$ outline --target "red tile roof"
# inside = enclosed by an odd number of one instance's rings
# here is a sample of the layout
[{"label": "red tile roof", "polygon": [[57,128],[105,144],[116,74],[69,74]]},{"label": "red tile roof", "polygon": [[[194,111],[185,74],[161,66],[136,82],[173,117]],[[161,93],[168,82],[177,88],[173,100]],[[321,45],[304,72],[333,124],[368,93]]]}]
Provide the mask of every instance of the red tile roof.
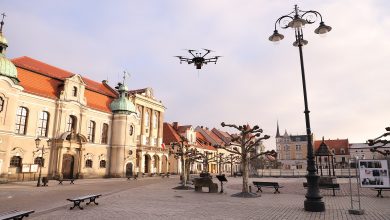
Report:
[{"label": "red tile roof", "polygon": [[[348,139],[337,139],[335,140],[326,140],[324,141],[327,146],[328,146],[330,150],[334,149],[336,155],[341,154],[341,148],[345,149],[344,150],[344,154],[349,154],[349,149],[348,151],[349,146],[349,142]],[[314,149],[317,150],[322,142],[322,140],[318,140],[314,141]]]},{"label": "red tile roof", "polygon": [[163,143],[168,144],[172,142],[177,142],[181,140],[180,137],[175,130],[171,124],[164,122],[163,125]]},{"label": "red tile roof", "polygon": [[216,151],[216,148],[210,145],[212,144],[209,142],[208,141],[200,132],[196,132],[197,142],[197,147],[202,148],[208,150]]},{"label": "red tile roof", "polygon": [[[49,98],[55,99],[59,99],[59,94],[65,79],[74,76],[75,74],[65,70],[61,69],[31,58],[24,56],[17,58],[11,60],[17,68],[18,72],[18,77],[20,81],[20,85],[25,88],[25,92]],[[94,109],[106,112],[111,112],[109,105],[113,99],[117,97],[117,93],[109,86],[105,83],[101,83],[82,77],[82,79],[86,85],[85,96],[87,100],[87,106]]]}]

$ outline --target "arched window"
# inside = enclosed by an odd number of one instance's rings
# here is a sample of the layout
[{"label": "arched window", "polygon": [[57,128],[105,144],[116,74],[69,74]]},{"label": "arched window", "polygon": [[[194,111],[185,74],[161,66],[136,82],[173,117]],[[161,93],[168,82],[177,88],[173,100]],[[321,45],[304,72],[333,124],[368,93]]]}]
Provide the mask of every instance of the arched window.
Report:
[{"label": "arched window", "polygon": [[73,86],[72,93],[74,97],[77,97],[77,87]]},{"label": "arched window", "polygon": [[102,128],[102,132],[101,143],[103,144],[107,144],[108,142],[108,124],[104,123]]},{"label": "arched window", "polygon": [[145,113],[145,127],[149,127],[150,120],[149,117],[149,113],[147,110]]},{"label": "arched window", "polygon": [[140,118],[142,118],[142,108],[140,105],[136,110],[137,116]]},{"label": "arched window", "polygon": [[92,168],[92,165],[93,163],[91,159],[87,159],[85,162],[85,167],[88,168]]},{"label": "arched window", "polygon": [[105,160],[101,160],[100,163],[100,168],[106,168],[106,161]]},{"label": "arched window", "polygon": [[49,113],[45,111],[43,111],[39,113],[38,136],[47,137],[47,131],[49,119]]},{"label": "arched window", "polygon": [[129,134],[131,137],[134,133],[134,126],[132,125],[130,125],[129,130]]},{"label": "arched window", "polygon": [[70,115],[67,123],[67,131],[69,132],[73,131],[72,130],[76,132],[77,121],[77,117],[73,115]]},{"label": "arched window", "polygon": [[88,132],[88,138],[89,142],[92,142],[92,144],[95,140],[95,132],[96,124],[95,122],[91,120],[89,123]]},{"label": "arched window", "polygon": [[44,158],[40,157],[36,157],[34,160],[34,164],[38,164],[38,165],[43,167],[44,165]]},{"label": "arched window", "polygon": [[21,134],[25,135],[26,134],[27,126],[28,113],[28,109],[24,107],[18,107],[17,111],[16,120],[16,127],[15,131],[17,134]]},{"label": "arched window", "polygon": [[13,156],[10,161],[10,167],[21,167],[22,162],[22,158],[19,156]]},{"label": "arched window", "polygon": [[4,107],[4,100],[1,96],[0,98],[0,112],[2,112]]}]

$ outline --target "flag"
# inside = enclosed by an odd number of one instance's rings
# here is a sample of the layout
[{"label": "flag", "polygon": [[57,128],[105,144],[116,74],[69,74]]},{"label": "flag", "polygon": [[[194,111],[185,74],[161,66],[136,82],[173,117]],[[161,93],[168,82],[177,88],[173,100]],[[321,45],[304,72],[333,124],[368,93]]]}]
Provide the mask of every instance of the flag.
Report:
[{"label": "flag", "polygon": [[163,143],[162,142],[161,146],[164,151],[165,149],[165,144]]}]

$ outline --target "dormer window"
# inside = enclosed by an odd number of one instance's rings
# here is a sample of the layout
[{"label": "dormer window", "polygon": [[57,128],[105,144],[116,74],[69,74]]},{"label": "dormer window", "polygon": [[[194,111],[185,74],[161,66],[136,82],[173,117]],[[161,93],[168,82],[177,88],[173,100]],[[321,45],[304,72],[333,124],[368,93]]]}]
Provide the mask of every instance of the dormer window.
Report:
[{"label": "dormer window", "polygon": [[72,93],[74,97],[77,97],[77,87],[73,86]]}]

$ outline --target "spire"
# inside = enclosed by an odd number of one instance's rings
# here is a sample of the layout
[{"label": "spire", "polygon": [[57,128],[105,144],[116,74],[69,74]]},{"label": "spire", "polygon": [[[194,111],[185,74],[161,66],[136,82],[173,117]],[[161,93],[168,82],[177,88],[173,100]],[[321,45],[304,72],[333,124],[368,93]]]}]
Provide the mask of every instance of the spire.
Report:
[{"label": "spire", "polygon": [[277,126],[276,137],[280,137],[279,127],[278,122],[277,120]]},{"label": "spire", "polygon": [[4,17],[7,15],[4,13],[1,14],[2,18],[2,21],[0,23],[1,27],[0,25],[0,33],[1,35],[2,31],[4,23]]}]

